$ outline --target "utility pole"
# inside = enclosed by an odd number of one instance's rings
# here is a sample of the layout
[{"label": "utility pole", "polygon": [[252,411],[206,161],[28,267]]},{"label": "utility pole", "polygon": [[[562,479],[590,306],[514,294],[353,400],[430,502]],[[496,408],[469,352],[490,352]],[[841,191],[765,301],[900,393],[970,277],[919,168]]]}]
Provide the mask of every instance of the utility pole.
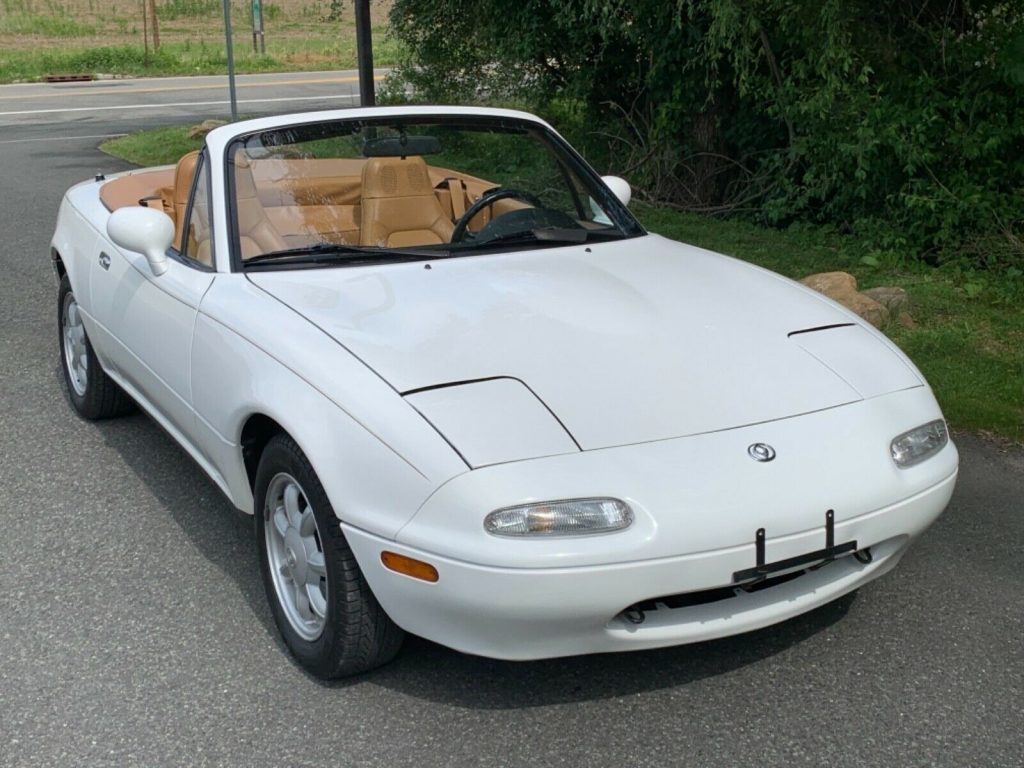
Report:
[{"label": "utility pole", "polygon": [[370,0],[355,0],[355,15],[357,39],[357,56],[359,76],[360,101],[362,106],[366,107],[375,106],[375,94],[370,13]]}]

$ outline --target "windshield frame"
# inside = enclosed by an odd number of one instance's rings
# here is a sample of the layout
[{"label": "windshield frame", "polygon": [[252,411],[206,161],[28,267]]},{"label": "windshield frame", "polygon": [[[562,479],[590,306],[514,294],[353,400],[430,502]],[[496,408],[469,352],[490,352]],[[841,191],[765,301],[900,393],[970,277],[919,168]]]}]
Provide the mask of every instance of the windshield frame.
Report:
[{"label": "windshield frame", "polygon": [[[235,181],[235,153],[254,136],[296,132],[308,135],[310,141],[320,132],[322,138],[342,135],[373,127],[395,128],[404,125],[431,125],[469,129],[476,127],[491,131],[515,133],[534,132],[564,172],[568,169],[585,185],[587,194],[591,195],[606,212],[619,236],[595,241],[600,242],[638,237],[648,234],[637,219],[603,182],[601,177],[569,143],[544,123],[516,117],[500,115],[416,112],[405,115],[367,116],[295,123],[238,134],[227,143],[222,156],[226,218],[231,272],[247,272],[241,253]],[[544,249],[544,244],[516,242],[482,244],[479,248],[449,249],[445,243],[437,246],[438,258],[460,258],[504,252]],[[405,248],[395,248],[395,264],[431,260],[427,255],[412,259],[400,257]],[[343,261],[314,265],[329,268],[346,266]],[[281,270],[294,269],[297,264],[284,262],[280,266]],[[272,271],[264,261],[260,271]],[[424,250],[423,247],[409,247],[409,251]],[[390,250],[381,247],[382,257]],[[566,185],[575,191],[573,184]]]}]

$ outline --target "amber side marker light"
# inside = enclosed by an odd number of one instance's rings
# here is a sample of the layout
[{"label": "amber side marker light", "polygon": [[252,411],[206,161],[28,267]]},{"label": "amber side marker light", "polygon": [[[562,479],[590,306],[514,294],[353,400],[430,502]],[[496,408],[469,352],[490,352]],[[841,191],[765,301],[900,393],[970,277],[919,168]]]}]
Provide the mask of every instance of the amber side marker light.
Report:
[{"label": "amber side marker light", "polygon": [[381,554],[382,562],[388,569],[418,579],[433,583],[439,581],[439,575],[435,567],[427,563],[399,554],[384,550]]}]

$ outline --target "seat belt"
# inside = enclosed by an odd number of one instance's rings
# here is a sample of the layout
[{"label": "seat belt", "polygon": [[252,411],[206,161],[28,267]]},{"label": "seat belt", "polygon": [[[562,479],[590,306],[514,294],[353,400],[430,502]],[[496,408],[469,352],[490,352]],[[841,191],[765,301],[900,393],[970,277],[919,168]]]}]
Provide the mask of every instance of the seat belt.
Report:
[{"label": "seat belt", "polygon": [[457,222],[465,212],[465,185],[462,180],[449,176],[446,180],[448,185],[451,201],[453,216],[453,220]]}]

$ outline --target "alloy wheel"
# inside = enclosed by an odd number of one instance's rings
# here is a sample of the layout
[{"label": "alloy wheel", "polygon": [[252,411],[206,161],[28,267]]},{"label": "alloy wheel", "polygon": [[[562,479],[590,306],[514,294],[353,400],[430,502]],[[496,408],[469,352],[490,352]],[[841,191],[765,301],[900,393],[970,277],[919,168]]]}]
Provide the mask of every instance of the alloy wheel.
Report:
[{"label": "alloy wheel", "polygon": [[279,473],[272,479],[267,492],[264,513],[265,542],[271,574],[278,599],[291,626],[299,636],[308,641],[313,641],[321,635],[325,626],[328,602],[325,558],[322,541],[313,510],[304,491],[296,480],[288,473]]},{"label": "alloy wheel", "polygon": [[85,395],[88,383],[88,349],[86,343],[85,329],[82,321],[81,314],[73,294],[67,293],[64,299],[62,311],[62,323],[63,355],[69,383],[77,396],[81,397]]}]

